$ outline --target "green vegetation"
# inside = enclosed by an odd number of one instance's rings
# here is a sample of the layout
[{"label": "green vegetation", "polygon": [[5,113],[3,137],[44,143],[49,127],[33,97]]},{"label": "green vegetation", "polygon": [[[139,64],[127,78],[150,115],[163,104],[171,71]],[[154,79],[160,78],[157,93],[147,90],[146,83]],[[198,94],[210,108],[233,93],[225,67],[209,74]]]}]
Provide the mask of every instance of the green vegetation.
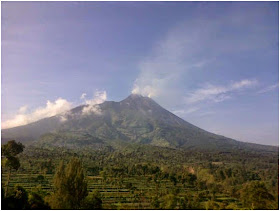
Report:
[{"label": "green vegetation", "polygon": [[[9,178],[9,168],[3,166],[2,177],[2,209],[9,209],[150,209],[278,209],[278,152],[245,150],[227,151],[215,151],[176,149],[147,145],[118,143],[115,147],[91,148],[81,148],[73,149],[58,147],[39,148],[32,146],[27,146],[22,153],[14,154],[20,162],[18,169],[10,168],[14,176]],[[7,144],[2,146],[2,155],[4,149],[10,149]],[[5,192],[3,187],[10,187]]]},{"label": "green vegetation", "polygon": [[24,147],[21,143],[17,143],[13,140],[10,141],[1,147],[3,158],[5,159],[2,159],[2,166],[8,168],[8,176],[7,180],[6,189],[5,193],[7,193],[9,185],[11,174],[12,169],[16,170],[20,167],[20,163],[18,157],[17,159],[17,155],[23,151]]},{"label": "green vegetation", "polygon": [[54,176],[53,182],[54,188],[54,192],[47,199],[52,209],[79,209],[83,201],[88,194],[87,189],[87,184],[80,161],[76,158],[72,158],[66,168],[65,167],[63,161],[61,161]]}]

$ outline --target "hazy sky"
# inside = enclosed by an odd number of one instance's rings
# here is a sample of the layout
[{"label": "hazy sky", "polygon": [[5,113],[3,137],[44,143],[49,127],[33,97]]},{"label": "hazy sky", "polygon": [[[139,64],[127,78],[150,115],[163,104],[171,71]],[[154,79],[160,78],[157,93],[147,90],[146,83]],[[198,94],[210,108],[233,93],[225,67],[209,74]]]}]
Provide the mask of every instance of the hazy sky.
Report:
[{"label": "hazy sky", "polygon": [[266,144],[278,145],[278,100],[279,96],[278,81],[278,60],[279,56],[278,27],[278,2],[58,2],[2,2],[2,129],[24,124],[62,112],[83,103],[98,103],[108,100],[120,101],[132,92],[152,97],[161,105],[187,121],[209,131],[243,141]]}]

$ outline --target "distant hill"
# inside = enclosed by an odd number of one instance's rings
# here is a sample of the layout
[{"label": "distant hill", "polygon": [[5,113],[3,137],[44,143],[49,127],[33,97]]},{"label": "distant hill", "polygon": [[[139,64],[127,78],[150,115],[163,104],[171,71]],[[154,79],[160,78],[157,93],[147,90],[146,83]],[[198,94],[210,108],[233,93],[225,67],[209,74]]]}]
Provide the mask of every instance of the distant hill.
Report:
[{"label": "distant hill", "polygon": [[163,108],[150,98],[139,95],[132,94],[125,99],[119,102],[107,101],[101,104],[93,106],[89,105],[83,105],[75,108],[63,114],[48,118],[23,126],[2,130],[2,142],[12,139],[24,142],[32,142],[37,145],[44,146],[63,146],[73,148],[88,146],[88,147],[97,148],[103,146],[113,146],[120,142],[143,144],[172,148],[212,150],[226,151],[240,149],[272,151],[278,151],[278,147],[268,146],[241,142],[205,131],[185,121]]}]

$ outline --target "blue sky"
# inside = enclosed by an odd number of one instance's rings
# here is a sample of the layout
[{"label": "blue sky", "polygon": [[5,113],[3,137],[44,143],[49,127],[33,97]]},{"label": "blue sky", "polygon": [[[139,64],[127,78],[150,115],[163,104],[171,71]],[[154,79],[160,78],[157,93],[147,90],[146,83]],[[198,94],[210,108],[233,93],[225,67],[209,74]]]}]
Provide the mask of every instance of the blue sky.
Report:
[{"label": "blue sky", "polygon": [[151,97],[164,107],[184,119],[206,130],[243,141],[266,144],[278,145],[279,113],[278,63],[279,55],[278,2],[58,2],[2,2],[2,128],[6,128],[29,123],[65,111],[82,103],[98,103],[108,100],[120,101],[133,92]]}]

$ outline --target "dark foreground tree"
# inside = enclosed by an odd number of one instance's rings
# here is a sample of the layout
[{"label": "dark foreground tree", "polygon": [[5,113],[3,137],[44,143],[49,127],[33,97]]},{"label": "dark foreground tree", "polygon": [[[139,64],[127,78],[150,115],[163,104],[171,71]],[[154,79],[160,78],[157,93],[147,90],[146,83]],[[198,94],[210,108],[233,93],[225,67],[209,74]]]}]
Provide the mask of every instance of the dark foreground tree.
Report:
[{"label": "dark foreground tree", "polygon": [[52,194],[46,199],[50,205],[52,209],[80,209],[85,198],[88,194],[87,187],[87,183],[81,163],[78,158],[72,158],[68,165],[67,164],[66,168],[63,162],[61,162],[56,171],[53,182],[54,182],[54,193]]},{"label": "dark foreground tree", "polygon": [[8,196],[3,198],[2,200],[2,204],[1,208],[4,209],[20,210],[23,209],[29,209],[28,198],[28,194],[25,189],[20,186],[16,186],[13,191],[10,192]]},{"label": "dark foreground tree", "polygon": [[6,197],[8,193],[8,189],[11,175],[12,169],[17,170],[19,169],[20,165],[19,158],[18,160],[17,155],[23,152],[24,146],[22,143],[18,142],[18,143],[14,140],[10,140],[12,141],[8,141],[6,144],[2,145],[1,151],[2,149],[2,155],[4,158],[2,161],[3,166],[7,168],[8,168],[8,174],[6,186],[5,191],[5,197]]},{"label": "dark foreground tree", "polygon": [[43,199],[39,194],[35,192],[31,192],[28,197],[29,209],[43,210],[50,209],[50,207],[45,203]]}]

